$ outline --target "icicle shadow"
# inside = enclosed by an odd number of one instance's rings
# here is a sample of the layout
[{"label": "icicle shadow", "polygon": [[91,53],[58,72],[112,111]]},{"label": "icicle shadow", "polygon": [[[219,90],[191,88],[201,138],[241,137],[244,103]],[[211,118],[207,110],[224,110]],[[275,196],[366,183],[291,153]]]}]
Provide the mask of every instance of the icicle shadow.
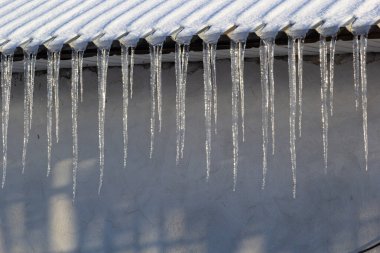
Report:
[{"label": "icicle shadow", "polygon": [[175,50],[175,60],[176,82],[176,132],[177,136],[176,141],[176,164],[178,165],[180,160],[183,159],[184,150],[185,142],[185,135],[186,99],[186,86],[187,70],[189,54],[189,45],[176,43]]},{"label": "icicle shadow", "polygon": [[104,168],[104,135],[105,115],[106,97],[107,75],[108,64],[109,54],[109,48],[98,48],[97,56],[98,78],[98,94],[99,106],[98,110],[99,138],[99,161],[100,171],[99,184],[98,193],[99,195],[103,184]]},{"label": "icicle shadow", "polygon": [[7,55],[1,54],[1,79],[2,101],[2,137],[3,159],[3,167],[2,184],[2,188],[4,188],[6,179],[7,165],[7,147],[8,129],[9,115],[10,105],[11,85],[12,75],[13,59],[13,55]]},{"label": "icicle shadow", "polygon": [[33,103],[34,85],[35,66],[36,58],[36,52],[31,53],[27,52],[24,52],[24,138],[23,142],[22,163],[22,174],[25,170],[26,158],[27,146],[29,141],[29,137],[32,124]]}]

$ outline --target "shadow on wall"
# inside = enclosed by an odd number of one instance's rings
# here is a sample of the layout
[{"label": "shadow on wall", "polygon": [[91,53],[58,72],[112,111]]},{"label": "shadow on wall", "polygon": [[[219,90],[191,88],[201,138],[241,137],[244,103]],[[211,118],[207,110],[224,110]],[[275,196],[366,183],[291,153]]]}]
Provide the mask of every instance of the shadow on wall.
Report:
[{"label": "shadow on wall", "polygon": [[88,70],[84,73],[85,87],[84,102],[79,104],[79,153],[78,190],[76,202],[71,202],[71,119],[70,80],[62,76],[60,81],[61,103],[60,142],[53,145],[52,156],[53,169],[50,177],[46,179],[46,74],[36,75],[34,118],[25,174],[21,175],[23,95],[22,76],[14,75],[12,91],[9,138],[9,171],[6,186],[0,193],[0,252],[88,253],[113,252],[227,252],[356,252],[380,240],[380,173],[378,168],[380,164],[380,121],[378,76],[379,62],[368,64],[369,90],[369,172],[364,172],[361,119],[361,112],[355,112],[351,65],[350,61],[336,66],[335,113],[330,121],[328,174],[323,173],[319,70],[317,65],[305,63],[304,112],[303,137],[297,141],[297,199],[292,199],[292,192],[289,147],[289,106],[287,64],[283,61],[275,61],[276,99],[276,154],[270,158],[266,189],[261,190],[261,108],[259,66],[254,62],[246,62],[246,141],[240,145],[237,192],[232,192],[231,88],[229,61],[218,61],[217,76],[219,101],[218,134],[213,138],[211,181],[205,182],[203,91],[203,74],[200,64],[192,63],[189,67],[187,98],[187,124],[185,158],[179,166],[175,166],[175,86],[174,67],[166,64],[163,73],[163,131],[156,136],[154,157],[149,159],[150,130],[149,71],[142,66],[136,66],[134,96],[130,103],[129,118],[129,155],[127,168],[123,168],[122,140],[121,79],[120,68],[109,68],[106,122],[106,166],[103,190],[98,197],[97,81],[96,73]]}]

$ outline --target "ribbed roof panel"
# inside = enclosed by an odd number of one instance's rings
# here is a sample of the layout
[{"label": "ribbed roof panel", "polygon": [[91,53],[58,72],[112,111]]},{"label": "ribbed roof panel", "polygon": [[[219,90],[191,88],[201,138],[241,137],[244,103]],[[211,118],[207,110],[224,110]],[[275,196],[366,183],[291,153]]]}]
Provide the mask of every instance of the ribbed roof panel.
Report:
[{"label": "ribbed roof panel", "polygon": [[202,35],[205,40],[216,37],[233,27],[229,37],[236,38],[254,32],[262,37],[273,37],[280,31],[285,30],[291,36],[302,36],[310,29],[316,29],[325,36],[332,36],[340,27],[347,26],[351,30],[359,33],[364,32],[372,25],[376,24],[380,18],[380,0],[240,0],[128,0],[112,0],[108,1],[100,0],[34,0],[30,1],[20,0],[13,1],[3,0],[0,4],[0,50],[4,52],[13,51],[16,47],[23,46],[25,50],[30,50],[48,41],[52,48],[61,46],[74,38],[73,46],[85,44],[94,40],[99,44],[121,39],[123,43],[130,44],[136,43],[139,39],[149,37],[150,43],[160,43],[166,37],[177,31],[177,38],[184,38],[194,36],[202,29],[209,28]]}]

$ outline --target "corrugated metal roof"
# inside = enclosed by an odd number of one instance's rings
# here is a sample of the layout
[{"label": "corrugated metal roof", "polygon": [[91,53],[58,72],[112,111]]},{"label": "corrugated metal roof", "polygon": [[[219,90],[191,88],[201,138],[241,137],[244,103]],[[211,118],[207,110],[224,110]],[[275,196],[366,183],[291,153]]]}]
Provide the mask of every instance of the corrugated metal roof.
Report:
[{"label": "corrugated metal roof", "polygon": [[72,39],[77,38],[71,45],[78,48],[85,46],[88,42],[93,41],[99,46],[109,45],[112,41],[120,39],[122,43],[134,45],[141,38],[148,36],[148,41],[154,44],[160,43],[174,32],[179,31],[177,38],[184,40],[190,38],[205,27],[211,27],[201,35],[204,40],[213,40],[232,27],[237,28],[228,35],[236,40],[245,38],[250,32],[255,32],[261,37],[273,37],[280,31],[287,27],[287,33],[296,36],[304,36],[309,29],[316,28],[322,34],[329,36],[337,32],[340,27],[349,25],[351,30],[363,33],[372,25],[376,24],[380,18],[380,0],[259,0],[131,0],[127,1],[123,0],[34,0],[30,1],[22,0],[2,0],[0,4],[0,43],[2,52],[10,52],[21,45],[27,50],[32,50],[43,44],[52,50],[58,48]]}]

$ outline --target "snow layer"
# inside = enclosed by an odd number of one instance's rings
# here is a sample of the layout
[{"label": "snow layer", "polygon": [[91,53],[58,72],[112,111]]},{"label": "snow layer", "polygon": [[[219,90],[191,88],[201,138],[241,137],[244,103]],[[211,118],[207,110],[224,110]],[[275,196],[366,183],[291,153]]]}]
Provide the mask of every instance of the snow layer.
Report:
[{"label": "snow layer", "polygon": [[32,1],[22,0],[15,1],[3,0],[0,4],[0,52],[11,53],[16,47],[21,46],[27,51],[32,51],[44,43],[52,51],[57,50],[65,43],[69,42],[76,49],[84,48],[88,42],[93,41],[100,47],[108,47],[113,40],[118,40],[127,45],[135,45],[139,39],[146,38],[150,44],[158,44],[163,42],[166,37],[174,34],[174,39],[183,42],[189,42],[190,38],[202,31],[200,35],[205,41],[216,42],[220,35],[228,31],[231,38],[235,40],[244,40],[249,32],[255,32],[262,38],[274,37],[279,31],[284,30],[291,36],[298,37],[304,36],[309,29],[315,28],[325,36],[334,35],[340,27],[346,26],[355,33],[364,33],[368,31],[369,26],[377,23],[380,18],[380,0],[320,0],[316,1],[298,0],[188,0],[132,0],[128,1],[120,0],[107,1],[99,0],[36,0]]}]

